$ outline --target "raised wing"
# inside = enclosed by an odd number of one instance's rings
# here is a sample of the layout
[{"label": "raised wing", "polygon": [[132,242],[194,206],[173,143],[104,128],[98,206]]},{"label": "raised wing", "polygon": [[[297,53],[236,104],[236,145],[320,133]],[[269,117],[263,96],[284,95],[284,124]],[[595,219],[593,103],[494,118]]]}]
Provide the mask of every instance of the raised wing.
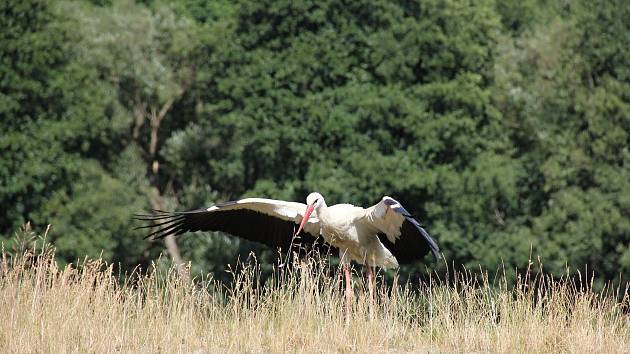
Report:
[{"label": "raised wing", "polygon": [[158,229],[148,234],[145,238],[159,239],[171,235],[176,236],[187,232],[204,231],[220,231],[249,240],[275,247],[287,249],[293,244],[315,244],[320,233],[319,220],[315,217],[311,216],[300,234],[295,237],[292,237],[304,215],[306,204],[259,198],[247,198],[240,200],[220,203],[206,209],[201,209],[183,212],[169,212],[157,211],[151,215],[136,215],[135,219],[152,222],[149,224],[138,228],[148,228],[157,227]]},{"label": "raised wing", "polygon": [[427,232],[398,201],[385,195],[380,202],[366,210],[366,216],[367,221],[380,231],[379,236],[380,241],[387,247],[401,264],[408,263],[422,259],[430,250],[436,259],[440,258],[440,250],[436,243]]}]

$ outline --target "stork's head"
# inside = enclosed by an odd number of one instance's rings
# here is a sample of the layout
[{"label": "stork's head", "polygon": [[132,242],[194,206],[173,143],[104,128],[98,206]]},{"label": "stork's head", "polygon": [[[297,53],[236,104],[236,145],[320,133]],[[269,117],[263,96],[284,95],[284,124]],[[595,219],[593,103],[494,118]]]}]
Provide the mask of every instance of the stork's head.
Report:
[{"label": "stork's head", "polygon": [[323,205],[325,205],[325,201],[323,197],[320,193],[316,192],[312,192],[314,193],[311,193],[307,196],[306,201],[307,206],[313,206],[313,208],[317,210],[318,209]]},{"label": "stork's head", "polygon": [[320,193],[314,192],[307,195],[306,201],[307,207],[300,225],[295,235],[299,234],[308,220],[310,216],[314,210],[319,210],[321,207],[326,205],[323,197]]}]

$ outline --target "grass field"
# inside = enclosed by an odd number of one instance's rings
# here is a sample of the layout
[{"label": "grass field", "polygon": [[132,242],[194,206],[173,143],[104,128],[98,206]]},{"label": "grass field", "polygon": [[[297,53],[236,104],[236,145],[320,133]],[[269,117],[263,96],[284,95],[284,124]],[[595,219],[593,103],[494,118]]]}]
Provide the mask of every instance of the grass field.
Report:
[{"label": "grass field", "polygon": [[192,281],[173,272],[154,271],[142,276],[132,274],[123,284],[110,267],[99,260],[86,260],[77,267],[58,268],[51,250],[21,252],[17,258],[4,252],[0,268],[0,351],[8,353],[120,352],[131,353],[342,352],[383,353],[423,352],[438,353],[451,352],[630,353],[630,302],[628,289],[598,293],[591,292],[589,285],[567,280],[555,281],[544,276],[525,279],[512,287],[505,284],[490,285],[485,280],[461,275],[447,287],[439,281],[414,287],[399,285],[392,291],[381,285],[373,301],[367,296],[360,275],[355,276],[354,303],[350,317],[343,312],[345,299],[340,277],[325,275],[316,261],[304,262],[263,286],[256,283],[256,269],[250,267],[235,274],[234,286],[226,287],[213,282]]}]

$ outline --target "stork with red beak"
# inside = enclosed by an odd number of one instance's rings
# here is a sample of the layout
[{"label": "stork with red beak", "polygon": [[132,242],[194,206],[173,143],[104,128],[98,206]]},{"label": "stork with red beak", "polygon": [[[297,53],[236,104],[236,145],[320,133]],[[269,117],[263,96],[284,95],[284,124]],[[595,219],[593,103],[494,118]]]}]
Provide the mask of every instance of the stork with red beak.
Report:
[{"label": "stork with red beak", "polygon": [[[378,203],[368,208],[363,208],[348,204],[339,204],[328,207],[321,193],[314,192],[307,196],[306,205],[301,203],[259,198],[249,198],[217,204],[211,207],[184,212],[164,212],[158,211],[152,215],[139,215],[135,218],[155,223],[144,227],[160,227],[145,237],[161,238],[171,235],[176,236],[187,232],[200,231],[218,231],[286,250],[294,243],[315,243],[320,236],[328,244],[338,249],[345,276],[348,305],[352,295],[349,264],[354,261],[367,267],[370,293],[372,293],[373,274],[371,267],[396,268],[401,264],[411,263],[420,260],[430,251],[437,260],[440,253],[438,246],[428,233],[399,202],[388,196],[383,197]],[[298,224],[297,231],[293,232]]]}]

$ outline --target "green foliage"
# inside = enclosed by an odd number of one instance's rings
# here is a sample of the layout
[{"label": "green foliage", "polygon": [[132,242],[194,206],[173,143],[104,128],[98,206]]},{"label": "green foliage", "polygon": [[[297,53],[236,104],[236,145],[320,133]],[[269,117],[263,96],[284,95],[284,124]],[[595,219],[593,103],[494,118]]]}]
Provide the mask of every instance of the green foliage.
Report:
[{"label": "green foliage", "polygon": [[6,53],[1,70],[7,73],[8,80],[3,80],[3,100],[9,103],[3,113],[0,149],[10,154],[0,162],[0,177],[3,185],[0,191],[0,218],[2,233],[8,237],[23,222],[30,220],[38,227],[43,228],[50,223],[55,225],[49,237],[58,241],[59,256],[68,261],[88,255],[96,256],[102,251],[112,260],[120,260],[129,265],[138,261],[144,247],[131,241],[129,213],[146,206],[142,183],[129,180],[129,174],[135,174],[139,180],[145,180],[145,172],[131,169],[129,155],[123,147],[129,120],[120,110],[111,86],[100,79],[97,71],[80,60],[80,51],[69,44],[80,39],[79,34],[70,29],[79,22],[59,12],[48,1],[34,1],[23,6],[10,7],[16,13],[4,12],[1,19],[11,25],[6,33],[2,50]]},{"label": "green foliage", "polygon": [[53,230],[51,240],[55,245],[60,256],[68,263],[87,256],[98,256],[128,265],[142,262],[141,255],[150,245],[137,241],[136,234],[131,228],[130,215],[144,209],[146,205],[143,191],[146,187],[145,171],[136,152],[131,149],[123,152],[113,168],[115,175],[110,175],[94,161],[85,161],[76,180],[67,188],[56,190],[42,206],[40,218],[46,220],[53,226]]},{"label": "green foliage", "polygon": [[530,201],[523,212],[530,231],[538,242],[534,244],[534,250],[547,260],[547,269],[558,274],[566,266],[585,266],[612,277],[628,273],[627,253],[630,249],[630,210],[627,197],[630,193],[630,119],[628,99],[630,92],[626,66],[620,63],[630,58],[627,18],[630,8],[627,4],[616,4],[583,2],[573,8],[571,21],[555,21],[541,27],[533,34],[508,43],[504,46],[500,70],[503,76],[498,81],[498,101],[510,125],[517,127],[512,133],[523,165],[535,172],[524,181],[521,194],[527,196]]},{"label": "green foliage", "polygon": [[[586,264],[608,280],[630,272],[630,66],[629,6],[624,2],[476,1],[444,0],[410,1],[213,1],[193,0],[52,2],[31,0],[3,5],[0,74],[1,150],[10,152],[0,163],[0,233],[8,236],[28,219],[40,227],[53,222],[52,237],[64,261],[99,253],[128,267],[147,262],[159,252],[159,245],[141,242],[141,233],[131,231],[130,215],[148,208],[159,196],[167,208],[188,209],[246,195],[301,200],[313,189],[322,192],[330,203],[347,202],[368,206],[387,194],[396,198],[423,221],[440,244],[449,263],[474,269],[526,268],[530,257],[540,256],[548,271],[561,275],[566,265],[582,269]],[[188,236],[180,239],[181,251],[198,272],[221,272],[225,265],[255,249],[263,259],[272,259],[273,252],[220,235]],[[407,271],[425,269],[418,263]]]},{"label": "green foliage", "polygon": [[60,81],[67,65],[67,59],[64,51],[66,41],[71,37],[65,19],[54,15],[47,1],[3,2],[0,23],[4,29],[0,46],[2,62],[0,69],[2,79],[1,84],[0,109],[2,117],[2,139],[0,139],[0,150],[9,154],[10,159],[3,158],[0,167],[2,181],[0,193],[1,214],[0,223],[4,231],[14,230],[22,223],[26,221],[23,216],[37,207],[45,198],[46,191],[63,181],[65,171],[61,170],[55,173],[55,169],[51,162],[56,161],[67,166],[72,164],[73,155],[66,155],[63,150],[63,144],[73,139],[66,134],[63,141],[51,140],[46,153],[41,154],[41,141],[56,135],[64,135],[63,131],[57,129],[59,122],[64,120],[65,109],[63,99],[64,86]]}]

